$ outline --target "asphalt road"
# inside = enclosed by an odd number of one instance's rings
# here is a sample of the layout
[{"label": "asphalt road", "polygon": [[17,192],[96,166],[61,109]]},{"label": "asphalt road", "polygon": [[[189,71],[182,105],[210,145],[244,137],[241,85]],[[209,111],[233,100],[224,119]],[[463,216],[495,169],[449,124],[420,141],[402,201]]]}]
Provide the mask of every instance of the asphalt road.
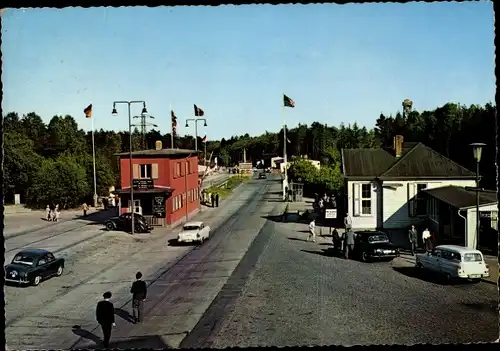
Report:
[{"label": "asphalt road", "polygon": [[495,340],[499,337],[498,302],[497,286],[488,283],[445,285],[436,279],[426,275],[415,275],[415,271],[404,257],[389,262],[367,263],[335,257],[325,253],[331,241],[329,237],[321,238],[315,243],[308,243],[303,240],[307,235],[307,224],[275,223],[268,221],[241,262],[249,262],[232,274],[233,284],[223,289],[197,325],[182,343],[180,347],[209,347],[220,348],[231,347],[313,345],[350,345],[440,343],[463,343]]},{"label": "asphalt road", "polygon": [[[252,181],[239,187],[217,208],[204,208],[195,219],[205,221],[214,231],[213,238],[200,247],[170,245],[168,241],[176,237],[177,232],[159,228],[155,229],[148,240],[139,240],[125,233],[103,231],[98,219],[68,219],[59,223],[38,223],[33,216],[31,225],[23,225],[12,220],[6,224],[12,229],[6,240],[6,259],[11,258],[20,248],[33,247],[50,249],[67,260],[63,276],[44,281],[37,287],[5,286],[6,336],[8,349],[68,349],[74,347],[98,347],[100,334],[95,321],[95,306],[105,291],[111,291],[117,312],[117,327],[114,333],[117,339],[121,333],[128,344],[115,347],[162,347],[179,344],[185,335],[185,331],[193,327],[215,296],[245,252],[253,237],[259,231],[248,215],[260,218],[256,213],[262,209],[260,200],[268,187],[267,182]],[[130,299],[129,290],[136,271],[142,271],[146,282],[151,284],[147,310],[149,322],[154,325],[145,329],[133,328],[127,319]],[[159,322],[155,314],[161,315],[163,310],[168,312],[170,323]],[[155,304],[155,300],[167,298],[175,299],[169,303]],[[177,318],[172,318],[172,307],[178,310]],[[145,334],[141,339],[137,334]]]}]

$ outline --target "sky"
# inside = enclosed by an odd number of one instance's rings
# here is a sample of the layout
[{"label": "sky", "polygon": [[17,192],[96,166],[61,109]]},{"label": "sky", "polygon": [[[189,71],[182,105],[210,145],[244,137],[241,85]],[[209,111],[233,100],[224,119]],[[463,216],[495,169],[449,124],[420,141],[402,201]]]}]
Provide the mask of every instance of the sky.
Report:
[{"label": "sky", "polygon": [[[114,100],[145,100],[149,112],[162,133],[170,132],[170,105],[178,117],[178,135],[194,134],[194,124],[185,129],[185,119],[194,117],[194,103],[204,110],[208,127],[199,122],[198,135],[213,140],[244,134],[257,135],[279,131],[285,118],[289,127],[316,121],[335,126],[355,123],[372,128],[380,113],[394,114],[401,110],[401,101],[410,98],[416,110],[430,110],[449,102],[484,105],[495,100],[494,49],[494,15],[492,2],[430,3],[280,5],[147,7],[39,9],[8,9],[2,13],[3,93],[2,106],[4,113],[15,111],[21,115],[36,111],[47,124],[54,115],[72,115],[82,129],[91,130],[92,122],[84,116],[83,109],[92,102],[94,128],[108,130],[128,130],[127,105],[118,105],[118,116],[111,115]],[[283,109],[283,92],[295,101],[296,107]],[[140,115],[142,106],[132,104],[132,115]]]}]

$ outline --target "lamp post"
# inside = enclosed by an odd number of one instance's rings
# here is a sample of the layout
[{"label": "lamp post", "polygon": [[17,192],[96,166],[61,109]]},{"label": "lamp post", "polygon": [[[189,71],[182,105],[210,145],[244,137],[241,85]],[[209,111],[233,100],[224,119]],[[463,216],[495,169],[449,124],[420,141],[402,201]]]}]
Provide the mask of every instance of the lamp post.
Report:
[{"label": "lamp post", "polygon": [[470,144],[471,148],[472,146],[474,159],[476,160],[476,190],[475,188],[476,194],[476,249],[479,249],[480,231],[480,222],[479,201],[479,191],[480,193],[479,184],[480,179],[479,174],[479,166],[482,154],[482,148],[487,145],[483,143],[474,143]]},{"label": "lamp post", "polygon": [[185,204],[186,208],[185,210],[186,224],[188,220],[188,213],[189,215],[188,208],[188,189],[187,191],[188,185],[187,179],[188,171],[188,161],[190,156],[191,158],[191,154],[189,154],[185,159],[185,182]]},{"label": "lamp post", "polygon": [[198,151],[197,145],[198,133],[198,123],[199,121],[203,121],[204,123],[204,127],[207,127],[207,123],[205,118],[201,118],[195,117],[197,118],[190,118],[186,119],[186,123],[185,127],[188,128],[189,126],[188,122],[192,122],[191,121],[195,123],[195,150]]},{"label": "lamp post", "polygon": [[135,210],[133,192],[133,175],[132,152],[132,127],[131,104],[143,104],[143,108],[141,114],[144,115],[148,114],[146,107],[146,101],[114,101],[113,106],[112,115],[117,117],[118,113],[115,106],[118,104],[124,104],[128,105],[128,113],[129,135],[129,152],[130,174],[129,178],[130,182],[130,187],[131,219],[131,234],[134,235],[135,231],[134,223],[135,215]]}]

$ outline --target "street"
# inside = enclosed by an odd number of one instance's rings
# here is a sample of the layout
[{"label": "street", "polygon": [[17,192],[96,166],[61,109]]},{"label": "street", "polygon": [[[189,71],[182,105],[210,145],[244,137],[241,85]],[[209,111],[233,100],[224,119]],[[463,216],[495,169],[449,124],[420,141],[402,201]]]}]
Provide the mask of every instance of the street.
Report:
[{"label": "street", "polygon": [[[405,256],[391,262],[367,263],[335,257],[325,254],[331,243],[330,236],[317,237],[317,243],[306,243],[307,224],[278,222],[275,218],[282,213],[284,204],[277,200],[281,196],[279,176],[269,175],[267,180],[253,179],[241,185],[217,208],[205,208],[195,219],[205,221],[211,228],[211,238],[201,246],[176,246],[175,241],[176,233],[157,228],[147,241],[138,240],[125,233],[103,231],[100,225],[80,219],[59,223],[31,234],[12,234],[6,237],[6,260],[24,245],[50,249],[67,259],[65,273],[60,277],[44,281],[37,287],[6,287],[6,338],[9,349],[46,349],[101,348],[102,333],[95,320],[95,306],[105,291],[111,291],[117,315],[110,348],[132,348],[261,346],[445,343],[460,343],[496,340],[498,336],[497,289],[495,285],[485,283],[448,285],[414,275],[412,266]],[[137,271],[141,271],[149,287],[144,309],[145,317],[141,324],[130,324],[130,286]]]},{"label": "street", "polygon": [[[138,240],[125,233],[103,231],[102,225],[81,219],[67,220],[59,223],[35,222],[35,215],[30,215],[29,226],[45,225],[30,232],[24,226],[20,231],[12,229],[6,237],[6,260],[10,259],[20,248],[35,247],[53,250],[57,256],[66,258],[65,272],[62,276],[44,281],[37,287],[26,287],[6,286],[6,338],[9,349],[45,348],[66,349],[73,347],[94,347],[99,342],[100,330],[96,331],[95,306],[105,291],[111,291],[117,312],[129,310],[129,290],[136,271],[142,271],[146,282],[151,283],[149,302],[146,306],[147,321],[154,318],[154,313],[148,309],[157,305],[153,301],[165,298],[173,299],[178,294],[177,301],[170,307],[180,309],[177,319],[171,319],[172,310],[166,310],[170,321],[176,325],[158,325],[166,329],[162,336],[170,335],[163,345],[180,344],[186,328],[191,329],[216,295],[243,255],[258,230],[255,223],[266,223],[259,214],[274,207],[276,203],[260,206],[262,197],[268,190],[269,184],[261,181],[251,181],[240,186],[222,203],[220,208],[205,208],[195,219],[203,220],[213,228],[212,238],[199,249],[192,246],[178,246],[167,243],[176,237],[176,231],[169,232],[158,227],[147,241]],[[130,339],[126,332],[133,326],[128,323],[126,314],[121,313],[124,319],[118,318],[114,340],[123,332],[127,343]],[[11,218],[6,225],[15,226],[17,222]],[[149,337],[143,344],[150,345],[153,337]],[[191,295],[199,293],[198,300],[193,300]],[[162,309],[169,307],[168,302],[162,305]],[[186,299],[186,303],[178,304],[181,299]],[[270,184],[279,187],[279,182]],[[165,288],[165,284],[170,284],[170,289]],[[155,330],[147,328],[146,333]]]}]

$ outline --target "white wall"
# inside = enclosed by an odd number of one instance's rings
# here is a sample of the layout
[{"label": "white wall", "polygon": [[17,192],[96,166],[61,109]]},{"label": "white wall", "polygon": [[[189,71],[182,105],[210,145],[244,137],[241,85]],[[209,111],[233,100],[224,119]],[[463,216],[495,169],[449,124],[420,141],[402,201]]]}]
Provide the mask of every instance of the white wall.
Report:
[{"label": "white wall", "polygon": [[394,189],[383,188],[383,206],[382,211],[383,227],[388,229],[405,228],[412,224],[412,219],[415,220],[419,218],[411,218],[409,215],[408,201],[416,195],[417,184],[427,184],[426,189],[441,187],[452,185],[459,186],[475,186],[475,180],[456,180],[430,181],[421,180],[417,181],[386,181],[383,185],[394,183],[401,184],[403,185]]},{"label": "white wall", "polygon": [[[348,192],[348,212],[352,219],[352,225],[353,229],[375,229],[377,226],[377,220],[378,206],[377,195],[379,186],[376,182],[364,181],[347,181]],[[361,184],[371,184],[371,205],[372,211],[371,215],[361,215]],[[359,216],[355,214],[359,212]],[[343,214],[341,214],[342,218]]]},{"label": "white wall", "polygon": [[[466,243],[467,247],[476,248],[476,224],[477,226],[476,220],[477,216],[476,212],[476,208],[471,208],[467,210],[467,228],[466,237],[467,235]],[[482,212],[498,211],[498,207],[495,203],[494,205],[480,206],[479,211]]]}]

